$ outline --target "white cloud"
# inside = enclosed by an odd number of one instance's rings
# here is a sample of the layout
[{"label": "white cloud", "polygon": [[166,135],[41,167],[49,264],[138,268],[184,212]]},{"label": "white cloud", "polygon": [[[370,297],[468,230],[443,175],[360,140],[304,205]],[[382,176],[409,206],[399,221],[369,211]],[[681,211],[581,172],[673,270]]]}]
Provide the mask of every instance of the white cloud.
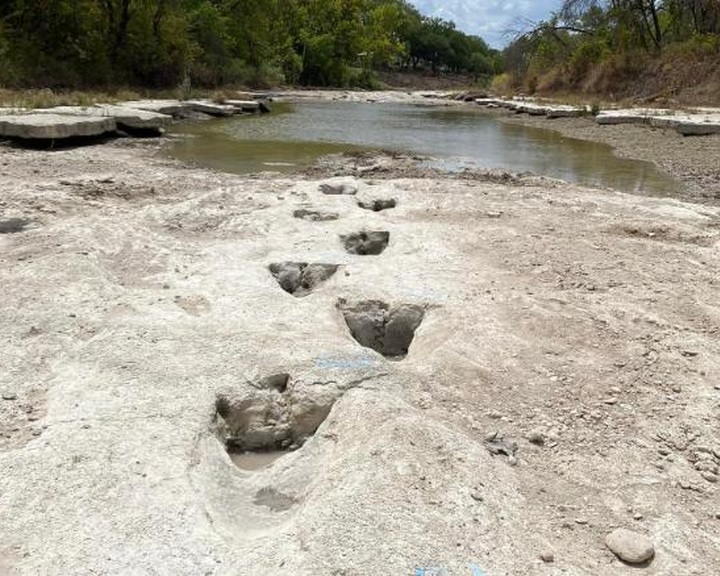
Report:
[{"label": "white cloud", "polygon": [[558,9],[563,0],[410,0],[423,14],[454,21],[458,29],[467,33],[479,35],[489,44],[494,47],[499,48],[507,44],[509,38],[503,37],[503,32],[513,27],[518,21],[525,20],[537,21],[548,17],[551,12]]}]

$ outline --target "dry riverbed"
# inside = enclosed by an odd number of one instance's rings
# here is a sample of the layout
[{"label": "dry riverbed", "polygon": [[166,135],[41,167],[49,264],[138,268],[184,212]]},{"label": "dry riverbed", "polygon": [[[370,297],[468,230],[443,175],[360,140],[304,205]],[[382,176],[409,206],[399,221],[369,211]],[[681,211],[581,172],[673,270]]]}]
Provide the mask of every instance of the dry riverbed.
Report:
[{"label": "dry riverbed", "polygon": [[[0,315],[2,319],[0,396],[0,574],[429,575],[710,575],[720,566],[720,429],[720,279],[720,207],[589,189],[552,180],[494,172],[448,176],[418,169],[411,159],[377,155],[336,158],[294,177],[241,177],[192,168],[165,158],[157,141],[123,139],[100,146],[42,151],[0,146]],[[640,569],[624,564],[606,545],[606,537],[618,527],[648,538],[655,557]],[[248,455],[257,471],[238,468],[225,449],[252,452],[290,448],[286,455]],[[607,541],[615,548],[628,544],[621,531]]]}]

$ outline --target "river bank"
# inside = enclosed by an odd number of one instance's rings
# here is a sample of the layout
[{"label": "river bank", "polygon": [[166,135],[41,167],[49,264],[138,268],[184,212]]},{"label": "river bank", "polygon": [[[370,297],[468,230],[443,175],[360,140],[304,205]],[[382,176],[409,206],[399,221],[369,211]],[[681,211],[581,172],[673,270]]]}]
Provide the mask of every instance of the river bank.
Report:
[{"label": "river bank", "polygon": [[[670,194],[674,198],[717,205],[720,200],[720,134],[701,136],[683,136],[674,130],[629,124],[609,125],[598,125],[590,115],[573,118],[549,118],[524,114],[520,114],[497,108],[481,108],[482,112],[505,123],[552,130],[566,137],[609,145],[618,157],[652,163],[665,173],[677,179],[681,186]],[[358,92],[321,90],[317,91],[285,92],[280,97],[291,101],[301,99],[379,103],[408,103],[418,105],[450,107],[475,107],[473,103],[457,99],[457,95],[440,91],[410,91]]]},{"label": "river bank", "polygon": [[612,147],[616,155],[626,158],[650,162],[683,183],[684,189],[679,191],[678,197],[690,200],[716,204],[720,199],[720,135],[696,136],[682,136],[674,130],[627,124],[619,125],[599,125],[591,118],[557,118],[553,119],[508,113],[503,111],[491,111],[490,113],[503,122],[550,129],[568,137],[602,143]]},{"label": "river bank", "polygon": [[[0,315],[2,319],[0,399],[0,574],[242,574],[257,575],[407,574],[445,570],[446,574],[615,576],[639,572],[619,561],[603,542],[611,530],[621,526],[650,537],[656,557],[640,574],[710,574],[720,562],[718,476],[720,458],[718,369],[720,208],[678,200],[636,196],[499,171],[447,175],[419,167],[413,158],[372,153],[334,157],[301,174],[241,176],[195,168],[166,157],[161,140],[124,138],[94,146],[37,150],[0,146]],[[262,451],[276,440],[293,450],[259,471],[239,470],[225,450],[228,440]]]}]

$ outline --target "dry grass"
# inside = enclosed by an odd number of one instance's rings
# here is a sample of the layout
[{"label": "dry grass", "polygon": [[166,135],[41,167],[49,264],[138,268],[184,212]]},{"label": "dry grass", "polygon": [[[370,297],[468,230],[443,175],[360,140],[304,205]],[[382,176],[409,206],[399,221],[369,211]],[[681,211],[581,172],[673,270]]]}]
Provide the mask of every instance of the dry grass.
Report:
[{"label": "dry grass", "polygon": [[147,98],[160,99],[176,99],[209,98],[218,102],[233,97],[236,91],[228,89],[222,90],[193,90],[186,92],[180,89],[168,90],[154,90],[126,88],[92,91],[56,91],[48,89],[13,90],[0,88],[0,107],[19,108],[26,109],[49,108],[57,106],[89,106],[99,103],[117,103],[125,101]]},{"label": "dry grass", "polygon": [[615,55],[589,68],[585,75],[573,82],[569,73],[560,68],[550,70],[536,78],[534,94],[572,102],[586,103],[590,100],[606,104],[650,104],[671,108],[702,105],[711,106],[720,106],[720,58],[717,53],[701,53],[680,49],[666,51],[662,56],[653,58],[643,53]]},{"label": "dry grass", "polygon": [[0,89],[0,105],[8,107],[34,109],[67,105],[88,106],[97,103],[112,103],[124,100],[130,100],[139,97],[139,93],[132,90],[122,90],[107,92],[64,91],[60,92],[47,89],[17,90]]}]

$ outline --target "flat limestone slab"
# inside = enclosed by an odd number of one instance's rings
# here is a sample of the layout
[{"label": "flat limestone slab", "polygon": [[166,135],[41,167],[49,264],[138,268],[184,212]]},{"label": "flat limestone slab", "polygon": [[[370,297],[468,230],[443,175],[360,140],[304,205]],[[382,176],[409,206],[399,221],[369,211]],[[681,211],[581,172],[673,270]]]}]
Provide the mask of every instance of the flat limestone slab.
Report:
[{"label": "flat limestone slab", "polygon": [[546,105],[542,105],[534,103],[523,102],[515,106],[514,109],[517,113],[526,113],[533,116],[538,116],[547,115],[548,111],[548,107]]},{"label": "flat limestone slab", "polygon": [[507,102],[501,98],[476,98],[475,103],[481,106],[492,107],[502,107]]},{"label": "flat limestone slab", "polygon": [[167,99],[163,100],[157,99],[145,99],[145,100],[126,101],[122,105],[123,107],[170,115],[174,115],[184,111],[192,110],[192,107],[188,106],[187,103],[177,100]]},{"label": "flat limestone slab", "polygon": [[158,130],[168,124],[173,119],[169,115],[137,109],[122,105],[97,104],[89,107],[67,106],[35,110],[34,113],[43,114],[55,114],[84,117],[94,117],[101,116],[114,118],[118,126],[122,128],[144,130]]},{"label": "flat limestone slab", "polygon": [[27,108],[17,107],[0,107],[0,116],[11,115],[22,114],[27,112],[28,110]]},{"label": "flat limestone slab", "polygon": [[116,130],[115,118],[107,116],[74,116],[63,114],[33,113],[31,114],[6,116],[0,117],[0,137],[27,139],[46,139],[50,140],[77,137],[97,136]]},{"label": "flat limestone slab", "polygon": [[253,100],[226,100],[224,103],[227,105],[235,107],[244,111],[256,111],[260,109],[260,102]]},{"label": "flat limestone slab", "polygon": [[708,135],[720,133],[720,110],[707,108],[691,112],[680,113],[666,109],[629,109],[601,112],[596,118],[596,122],[601,125],[634,124],[640,124],[660,128],[673,129],[683,135]]},{"label": "flat limestone slab", "polygon": [[231,116],[237,113],[237,107],[230,105],[217,104],[209,101],[196,100],[194,101],[188,101],[184,103],[192,110],[214,116]]},{"label": "flat limestone slab", "polygon": [[536,116],[540,116],[544,115],[551,119],[556,118],[579,117],[588,113],[587,107],[581,106],[563,105],[540,103],[524,100],[507,100],[500,98],[479,98],[474,101],[479,105],[492,108],[499,107],[510,109],[518,113],[525,113]]},{"label": "flat limestone slab", "polygon": [[103,115],[113,116],[119,126],[134,129],[157,130],[168,125],[173,118],[167,114],[135,109],[121,105],[112,105],[100,104],[93,107],[102,111]]},{"label": "flat limestone slab", "polygon": [[661,117],[671,115],[671,111],[668,110],[644,108],[646,109],[625,109],[602,111],[596,116],[596,122],[601,125],[638,124],[650,124],[652,117]]},{"label": "flat limestone slab", "polygon": [[720,133],[720,113],[712,114],[690,115],[683,115],[676,117],[676,121],[675,130],[683,135],[708,135]]},{"label": "flat limestone slab", "polygon": [[547,107],[547,117],[551,119],[556,118],[572,118],[586,115],[589,111],[586,106],[558,105]]}]

